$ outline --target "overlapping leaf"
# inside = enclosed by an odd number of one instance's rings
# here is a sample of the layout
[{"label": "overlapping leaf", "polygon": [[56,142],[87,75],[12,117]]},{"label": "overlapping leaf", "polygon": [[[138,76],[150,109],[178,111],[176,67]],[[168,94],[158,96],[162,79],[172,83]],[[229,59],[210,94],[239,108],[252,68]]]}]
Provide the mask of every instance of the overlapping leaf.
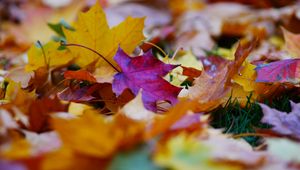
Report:
[{"label": "overlapping leaf", "polygon": [[256,67],[257,75],[256,82],[265,82],[272,83],[276,82],[287,83],[292,83],[296,84],[300,82],[299,67],[300,59],[285,59],[287,60],[283,60],[274,62],[267,64],[260,65]]},{"label": "overlapping leaf", "polygon": [[[106,19],[105,14],[99,4],[95,4],[88,12],[79,14],[77,22],[75,22],[73,26],[76,31],[64,30],[68,44],[69,43],[74,44],[78,44],[92,49],[99,53],[115,66],[116,64],[113,58],[119,46],[128,53],[131,53],[136,47],[144,38],[143,32],[144,24],[144,18],[135,18],[129,17],[124,21],[117,26],[110,29]],[[99,59],[99,62],[103,65],[108,63],[99,58],[99,56],[93,52],[89,50],[78,47],[70,47],[71,50],[77,58],[75,62],[81,66],[85,66]]]},{"label": "overlapping leaf", "polygon": [[151,52],[147,52],[141,56],[139,56],[132,58],[125,53],[120,47],[117,53],[114,58],[123,71],[119,73],[114,76],[113,87],[113,91],[119,96],[124,90],[129,88],[136,96],[141,88],[142,90],[142,99],[146,108],[153,111],[157,111],[156,102],[162,100],[168,101],[172,104],[175,104],[177,101],[177,96],[182,89],[172,85],[161,77],[165,76],[169,71],[170,71],[179,65],[175,65],[165,64],[159,60],[154,57]]},{"label": "overlapping leaf", "polygon": [[300,139],[300,130],[299,132],[300,126],[300,104],[297,104],[291,101],[292,112],[288,113],[279,111],[275,109],[273,109],[263,104],[259,104],[262,108],[264,115],[264,116],[261,121],[268,124],[273,125],[272,130],[280,134],[287,135]]},{"label": "overlapping leaf", "polygon": [[56,67],[64,65],[71,61],[74,58],[68,50],[60,50],[58,49],[60,45],[61,44],[51,41],[50,42],[42,46],[40,46],[41,44],[32,45],[28,52],[28,64],[26,65],[26,69],[27,71],[31,71],[36,70],[41,67]]}]

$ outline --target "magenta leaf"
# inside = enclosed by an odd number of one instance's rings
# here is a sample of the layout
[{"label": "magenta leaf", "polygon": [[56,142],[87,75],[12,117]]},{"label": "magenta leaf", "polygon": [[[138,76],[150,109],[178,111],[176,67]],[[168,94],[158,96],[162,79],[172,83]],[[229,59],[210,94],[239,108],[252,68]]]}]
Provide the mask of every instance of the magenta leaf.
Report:
[{"label": "magenta leaf", "polygon": [[162,78],[164,76],[170,71],[178,66],[164,63],[154,57],[151,52],[147,52],[141,56],[133,57],[128,56],[123,50],[119,48],[114,58],[114,59],[122,69],[122,72],[118,73],[114,76],[113,85],[112,85],[114,93],[118,96],[126,89],[129,88],[136,96],[141,88],[142,90],[142,98],[145,108],[152,111],[157,111],[156,102],[164,100],[174,104],[177,102],[177,97],[182,88],[180,88],[172,85],[167,81]]},{"label": "magenta leaf", "polygon": [[256,71],[257,71],[257,75],[256,82],[279,82],[283,83],[287,82],[296,84],[300,82],[300,71],[297,69],[300,69],[300,59],[286,59],[288,60],[283,60],[257,66]]}]

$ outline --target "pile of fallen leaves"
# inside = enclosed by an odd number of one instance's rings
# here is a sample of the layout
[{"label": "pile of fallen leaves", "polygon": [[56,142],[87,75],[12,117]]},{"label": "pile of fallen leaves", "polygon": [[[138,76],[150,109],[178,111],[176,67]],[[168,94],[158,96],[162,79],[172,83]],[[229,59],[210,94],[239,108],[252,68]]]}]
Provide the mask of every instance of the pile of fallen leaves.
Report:
[{"label": "pile of fallen leaves", "polygon": [[0,42],[0,170],[161,170],[165,169],[184,170],[213,170],[236,169],[285,170],[300,169],[300,39],[300,7],[297,1],[248,1],[244,0],[228,1],[173,0],[155,1],[117,1],[62,0],[58,1],[40,0],[5,0],[0,2],[1,37]]}]

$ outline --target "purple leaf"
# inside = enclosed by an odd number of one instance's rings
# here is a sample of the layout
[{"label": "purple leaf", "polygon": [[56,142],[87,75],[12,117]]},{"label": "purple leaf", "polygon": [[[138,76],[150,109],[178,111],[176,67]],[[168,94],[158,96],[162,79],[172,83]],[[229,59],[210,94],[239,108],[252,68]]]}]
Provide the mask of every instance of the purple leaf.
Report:
[{"label": "purple leaf", "polygon": [[256,82],[280,82],[282,83],[287,82],[294,83],[296,84],[300,82],[300,71],[298,70],[300,67],[300,59],[286,59],[288,60],[283,60],[274,62],[267,64],[259,65],[255,70],[257,71],[257,75]]},{"label": "purple leaf", "polygon": [[165,64],[159,60],[154,57],[150,51],[141,56],[133,57],[128,56],[123,50],[119,48],[114,58],[114,59],[118,64],[121,67],[122,71],[114,76],[113,85],[113,91],[119,96],[124,90],[129,88],[136,96],[141,88],[142,90],[142,98],[145,108],[152,111],[157,111],[156,104],[157,101],[165,100],[174,105],[177,101],[177,96],[182,89],[172,85],[167,81],[162,78],[164,76],[170,71],[178,66],[178,65]]},{"label": "purple leaf", "polygon": [[280,134],[292,136],[296,138],[300,139],[300,103],[297,104],[291,101],[292,112],[288,113],[279,111],[275,109],[273,109],[264,104],[260,104],[261,107],[264,115],[261,122],[273,125],[272,130]]},{"label": "purple leaf", "polygon": [[9,161],[4,160],[0,160],[0,170],[27,170],[27,168],[23,165],[20,163]]}]

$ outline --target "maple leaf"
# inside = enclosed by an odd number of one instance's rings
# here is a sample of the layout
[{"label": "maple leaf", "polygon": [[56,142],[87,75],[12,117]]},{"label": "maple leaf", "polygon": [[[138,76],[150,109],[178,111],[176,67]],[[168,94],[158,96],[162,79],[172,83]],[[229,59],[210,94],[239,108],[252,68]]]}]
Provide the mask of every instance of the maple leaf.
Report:
[{"label": "maple leaf", "polygon": [[233,79],[237,84],[241,85],[246,92],[254,91],[255,89],[255,79],[256,73],[254,69],[255,69],[255,66],[248,62],[246,62],[244,66],[241,70],[239,74],[236,74],[233,78]]},{"label": "maple leaf", "polygon": [[64,145],[74,151],[86,156],[101,158],[109,157],[119,148],[131,146],[131,145],[141,141],[144,130],[144,123],[135,121],[132,120],[123,115],[119,114],[113,117],[111,121],[106,120],[104,116],[98,114],[98,112],[91,111],[85,113],[80,117],[68,120],[61,118],[53,118],[52,124],[54,128],[60,136],[61,139]]},{"label": "maple leaf", "polygon": [[[189,97],[193,99],[198,99],[201,103],[206,102],[212,100],[222,99],[225,96],[232,85],[231,79],[239,72],[240,68],[245,60],[249,54],[257,44],[256,40],[252,40],[252,41],[244,43],[240,43],[235,52],[234,57],[235,55],[235,60],[231,62],[221,61],[225,65],[221,69],[216,71],[211,75],[210,75],[204,71],[203,71],[199,77],[195,79],[193,86],[189,89]],[[217,63],[217,60],[213,61]]]},{"label": "maple leaf", "polygon": [[96,113],[89,113],[89,112],[82,115],[82,117],[70,120],[67,120],[59,118],[54,118],[52,122],[53,127],[58,133],[64,144],[69,147],[73,150],[83,154],[88,155],[99,157],[103,157],[112,154],[115,150],[117,146],[120,139],[120,132],[113,128],[112,124],[105,122],[104,118],[100,115],[96,115]]},{"label": "maple leaf", "polygon": [[[106,108],[113,112],[117,112],[119,109],[121,107],[127,103],[132,99],[134,98],[134,96],[130,90],[125,90],[122,94],[117,97],[113,91],[112,90],[112,85],[109,83],[94,83],[94,84],[86,86],[79,88],[69,87],[58,93],[58,97],[62,100],[83,103],[94,101],[98,101],[99,104],[104,104],[105,102],[105,108]],[[104,103],[100,102],[103,101]]]},{"label": "maple leaf", "polygon": [[267,124],[273,125],[272,130],[280,134],[287,135],[300,139],[300,105],[299,103],[297,104],[291,101],[290,104],[291,102],[292,111],[289,113],[279,111],[275,109],[273,109],[264,104],[260,104],[261,107],[263,112],[264,116],[261,121],[264,123],[269,123]]},{"label": "maple leaf", "polygon": [[68,50],[58,50],[58,49],[60,45],[61,44],[51,41],[41,47],[40,43],[36,45],[32,45],[28,52],[28,63],[26,66],[26,71],[31,71],[36,70],[41,67],[56,67],[64,65],[70,62],[73,58],[73,57]]},{"label": "maple leaf", "polygon": [[120,47],[114,58],[121,68],[122,72],[118,73],[114,76],[113,85],[113,90],[117,96],[121,94],[124,90],[129,88],[136,96],[141,88],[142,90],[142,99],[144,103],[145,108],[153,111],[157,111],[156,102],[160,100],[165,100],[174,105],[177,101],[177,96],[182,89],[172,85],[161,77],[164,76],[170,71],[178,66],[178,65],[165,64],[159,60],[154,57],[151,52],[144,53],[143,55],[132,58],[125,53]]},{"label": "maple leaf", "polygon": [[[113,57],[117,50],[119,46],[123,48],[127,53],[131,53],[136,47],[144,38],[143,32],[144,24],[144,18],[135,18],[129,17],[124,21],[117,26],[110,29],[106,20],[104,11],[102,9],[99,4],[95,4],[88,12],[84,13],[80,13],[78,17],[78,21],[74,23],[73,28],[74,26],[75,31],[64,29],[64,32],[66,36],[67,42],[73,44],[79,44],[94,50],[100,54],[115,66],[117,65],[113,59]],[[92,51],[76,47],[70,47],[71,51],[74,52],[77,57],[76,59],[76,63],[81,66],[85,66],[93,62],[100,57]],[[102,65],[107,64],[103,61],[99,60]]]},{"label": "maple leaf", "polygon": [[225,67],[220,71],[213,77],[209,75],[205,72],[203,71],[199,77],[195,79],[194,84],[193,86],[189,88],[189,98],[193,99],[197,99],[202,103],[206,102],[223,97],[228,91],[229,90],[224,87],[224,82],[226,78],[226,74],[229,68]]},{"label": "maple leaf", "polygon": [[37,132],[44,132],[49,130],[49,122],[50,114],[56,112],[61,112],[66,111],[66,106],[59,102],[58,98],[51,99],[49,98],[41,98],[43,99],[39,99],[32,101],[28,110],[28,116],[30,125],[28,128],[29,130]]},{"label": "maple leaf", "polygon": [[226,66],[229,61],[229,60],[224,59],[223,57],[217,56],[210,56],[206,57],[201,57],[200,59],[203,65],[203,67],[205,71],[208,75],[215,76],[218,71],[222,70],[222,68],[226,67]]},{"label": "maple leaf", "polygon": [[271,82],[271,83],[275,82],[279,82],[283,83],[287,82],[296,84],[300,82],[300,75],[298,69],[300,63],[300,59],[285,59],[287,60],[283,60],[270,63],[266,64],[258,65],[255,70],[257,71],[257,75],[256,82]]}]

